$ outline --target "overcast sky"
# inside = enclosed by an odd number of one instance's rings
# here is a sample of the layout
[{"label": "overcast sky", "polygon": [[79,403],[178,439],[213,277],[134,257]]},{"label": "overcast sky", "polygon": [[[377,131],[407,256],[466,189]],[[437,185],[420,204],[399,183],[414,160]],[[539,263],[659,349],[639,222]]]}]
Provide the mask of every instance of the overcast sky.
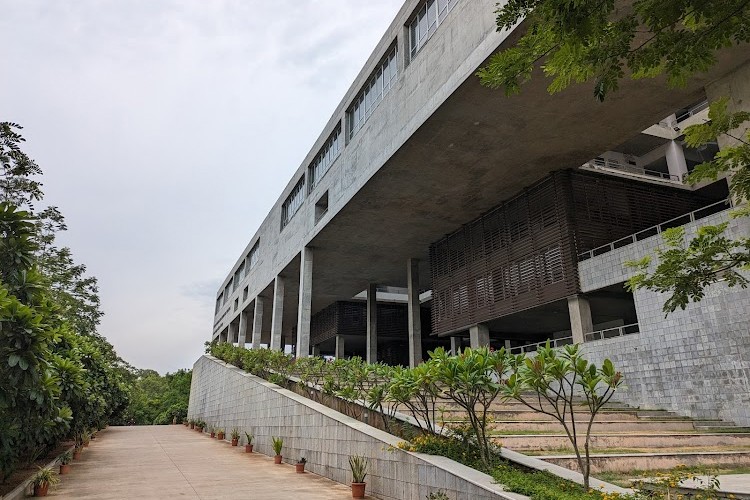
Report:
[{"label": "overcast sky", "polygon": [[118,0],[104,1],[0,0],[0,120],[21,123],[27,141],[25,149],[44,170],[45,203],[60,207],[70,228],[60,239],[99,281],[104,317],[100,329],[122,357],[135,366],[164,372],[193,366],[212,330],[214,299],[217,288],[305,156],[345,92],[402,4],[402,0],[355,1],[351,0]]}]

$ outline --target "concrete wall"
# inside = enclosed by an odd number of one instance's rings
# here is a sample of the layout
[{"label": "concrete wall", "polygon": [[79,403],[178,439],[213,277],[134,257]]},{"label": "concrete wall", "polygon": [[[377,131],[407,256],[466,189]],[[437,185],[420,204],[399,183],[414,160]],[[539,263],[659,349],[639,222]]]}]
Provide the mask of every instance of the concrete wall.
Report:
[{"label": "concrete wall", "polygon": [[307,470],[348,485],[352,480],[347,458],[355,453],[369,458],[369,470],[367,478],[367,494],[382,499],[405,500],[422,500],[430,493],[442,490],[452,499],[461,500],[507,499],[520,500],[528,497],[502,491],[500,486],[492,483],[492,477],[445,458],[409,452],[395,448],[399,441],[396,437],[376,429],[209,356],[203,356],[194,365],[188,414],[190,418],[201,418],[209,424],[224,427],[228,433],[235,427],[254,434],[255,451],[272,456],[271,436],[281,436],[284,440],[283,454],[285,463],[293,463],[302,456],[307,459]]},{"label": "concrete wall", "polygon": [[[640,328],[640,334],[586,343],[585,350],[591,360],[599,363],[608,356],[625,376],[626,388],[619,392],[619,399],[635,405],[667,409],[695,418],[719,418],[750,427],[750,290],[716,284],[709,287],[703,301],[665,316],[662,307],[668,296],[648,291],[636,291],[634,297]],[[663,242],[660,236],[655,236],[579,263],[580,282],[583,292],[593,291],[614,284],[623,282],[634,273],[625,267],[625,262],[654,254],[654,249]],[[728,219],[728,212],[722,212],[685,226],[689,239],[699,226],[724,222]],[[728,229],[728,235],[734,238],[750,236],[750,219],[732,220]]]}]

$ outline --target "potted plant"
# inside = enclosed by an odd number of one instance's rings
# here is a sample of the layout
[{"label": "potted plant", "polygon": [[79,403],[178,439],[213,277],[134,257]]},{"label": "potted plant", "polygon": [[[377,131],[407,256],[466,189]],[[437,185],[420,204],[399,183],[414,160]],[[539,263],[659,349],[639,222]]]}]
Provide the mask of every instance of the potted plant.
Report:
[{"label": "potted plant", "polygon": [[224,440],[225,434],[225,433],[224,429],[219,429],[217,432],[217,437],[219,441]]},{"label": "potted plant", "polygon": [[34,490],[34,496],[37,497],[47,496],[49,487],[51,486],[55,486],[60,483],[59,476],[50,468],[42,468],[40,467],[38,472],[32,477],[32,482]]},{"label": "potted plant", "polygon": [[70,464],[73,459],[73,453],[70,449],[61,454],[59,460],[60,467],[59,474],[61,475],[70,473],[71,466]]},{"label": "potted plant", "polygon": [[195,427],[195,423],[196,421],[194,419],[190,419],[189,422],[189,427],[190,429],[194,429]]},{"label": "potted plant", "polygon": [[297,461],[295,465],[296,473],[303,473],[305,472],[304,468],[305,470],[306,459],[303,457]]},{"label": "potted plant", "polygon": [[283,439],[280,437],[272,437],[272,446],[275,453],[274,460],[274,464],[282,464],[282,457],[281,453],[283,445]]},{"label": "potted plant", "polygon": [[82,451],[82,447],[77,444],[76,444],[74,448],[73,455],[73,459],[75,460],[79,460],[81,457]]},{"label": "potted plant", "polygon": [[84,447],[88,447],[90,443],[91,435],[92,434],[88,431],[84,431],[81,435]]},{"label": "potted plant", "polygon": [[198,420],[196,423],[196,430],[201,433],[202,433],[205,426],[205,422],[201,420]]},{"label": "potted plant", "polygon": [[231,434],[231,445],[234,446],[238,446],[240,436],[240,432],[238,428],[237,429],[236,427],[232,429]]},{"label": "potted plant", "polygon": [[368,460],[363,456],[357,455],[349,456],[349,462],[353,478],[351,486],[352,490],[352,498],[364,498],[366,485],[365,480],[367,473]]},{"label": "potted plant", "polygon": [[245,437],[246,435],[247,442],[245,445],[245,452],[248,453],[252,453],[253,451],[253,446],[252,442],[253,438],[253,434],[246,432],[245,433]]},{"label": "potted plant", "polygon": [[183,418],[183,421],[182,422],[184,426],[188,427],[189,425],[189,420],[187,418]]},{"label": "potted plant", "polygon": [[215,438],[216,436],[215,427],[211,426],[209,426],[210,436],[211,438]]}]

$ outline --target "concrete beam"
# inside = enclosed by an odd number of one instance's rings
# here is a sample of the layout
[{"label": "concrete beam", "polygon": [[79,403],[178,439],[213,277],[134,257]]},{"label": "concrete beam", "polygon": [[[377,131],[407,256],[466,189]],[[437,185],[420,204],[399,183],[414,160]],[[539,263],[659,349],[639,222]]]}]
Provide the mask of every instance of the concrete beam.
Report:
[{"label": "concrete beam", "polygon": [[411,258],[407,260],[407,291],[408,313],[408,329],[409,359],[410,367],[414,367],[423,361],[422,353],[421,330],[421,310],[419,294],[419,260]]},{"label": "concrete beam", "polygon": [[300,275],[297,328],[296,357],[303,358],[309,356],[310,346],[312,294],[313,260],[313,252],[312,248],[305,246],[302,250],[301,254]]},{"label": "concrete beam", "polygon": [[470,327],[470,346],[472,349],[480,347],[486,347],[490,345],[489,330],[487,326],[483,324],[478,324]]},{"label": "concrete beam", "polygon": [[271,337],[270,348],[276,350],[282,350],[282,325],[283,317],[284,295],[284,288],[285,284],[284,279],[281,275],[276,275],[274,282],[274,290],[272,310],[271,333]]},{"label": "concrete beam", "polygon": [[261,341],[263,322],[264,298],[258,295],[255,299],[253,320],[252,341],[252,349],[259,349],[261,345]]},{"label": "concrete beam", "polygon": [[336,335],[335,340],[335,359],[345,359],[345,338],[341,335]]},{"label": "concrete beam", "polygon": [[568,305],[573,342],[576,343],[584,343],[584,334],[589,333],[593,331],[593,324],[589,301],[582,295],[568,297]]},{"label": "concrete beam", "polygon": [[377,363],[377,347],[378,343],[377,338],[377,284],[369,284],[367,291],[367,337],[366,342],[367,346],[366,351],[366,361],[369,363]]}]

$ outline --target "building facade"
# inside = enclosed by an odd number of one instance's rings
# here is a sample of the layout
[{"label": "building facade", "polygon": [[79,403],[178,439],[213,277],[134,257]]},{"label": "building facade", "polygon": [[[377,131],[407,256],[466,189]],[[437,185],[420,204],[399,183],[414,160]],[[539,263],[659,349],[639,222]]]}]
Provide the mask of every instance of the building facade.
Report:
[{"label": "building facade", "polygon": [[[524,25],[499,33],[494,23],[495,0],[410,0],[406,1],[275,204],[226,277],[217,293],[212,340],[294,351],[296,355],[364,356],[367,360],[417,365],[432,348],[490,345],[527,353],[548,340],[557,345],[580,341],[594,359],[612,358],[624,371],[629,387],[621,394],[630,404],[657,405],[698,417],[727,419],[750,426],[750,353],[750,291],[713,285],[706,300],[665,318],[660,306],[667,298],[641,290],[631,294],[624,285],[630,272],[626,262],[654,251],[663,229],[683,225],[690,231],[707,222],[727,219],[730,207],[726,179],[694,186],[684,183],[685,174],[718,152],[720,144],[692,150],[682,142],[684,127],[707,119],[707,101],[727,94],[734,108],[750,106],[750,51],[745,47],[727,50],[711,72],[695,76],[684,89],[670,90],[657,80],[626,81],[606,103],[595,102],[588,86],[577,86],[551,97],[541,76],[532,79],[514,98],[480,86],[474,72],[496,51],[513,45]],[[750,234],[747,224],[733,220],[730,231],[738,235]]]}]

